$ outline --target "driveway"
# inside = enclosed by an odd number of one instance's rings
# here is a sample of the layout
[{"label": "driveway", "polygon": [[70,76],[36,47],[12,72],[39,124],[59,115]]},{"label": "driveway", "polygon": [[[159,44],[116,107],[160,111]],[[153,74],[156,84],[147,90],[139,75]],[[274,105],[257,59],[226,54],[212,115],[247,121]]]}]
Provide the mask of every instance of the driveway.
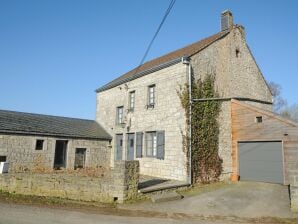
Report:
[{"label": "driveway", "polygon": [[227,184],[215,184],[207,185],[187,192],[181,192],[181,194],[185,196],[182,200],[158,203],[146,202],[129,205],[122,205],[126,208],[138,210],[146,210],[163,212],[180,213],[207,216],[232,216],[252,218],[265,217],[294,218],[298,218],[298,213],[292,213],[290,210],[290,202],[288,190],[288,187],[283,185],[262,183],[248,182],[237,182],[239,183]]}]

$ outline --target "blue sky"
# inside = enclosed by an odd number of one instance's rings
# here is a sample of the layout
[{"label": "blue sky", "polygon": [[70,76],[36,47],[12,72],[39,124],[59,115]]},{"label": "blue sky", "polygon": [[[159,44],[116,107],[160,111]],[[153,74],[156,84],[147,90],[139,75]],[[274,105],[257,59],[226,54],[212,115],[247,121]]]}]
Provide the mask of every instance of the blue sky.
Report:
[{"label": "blue sky", "polygon": [[[1,79],[0,98],[0,109],[94,119],[96,96],[94,90],[138,65],[169,3],[169,0],[45,0],[0,0],[0,75]],[[247,41],[266,79],[278,83],[282,86],[283,97],[291,104],[298,103],[298,14],[298,0],[269,1],[211,0],[207,1],[189,0],[177,0],[175,5],[152,47],[147,59],[148,60],[191,43],[218,32],[220,28],[219,20],[221,11],[229,8],[233,13],[235,23],[243,25],[246,29],[246,35]]]}]

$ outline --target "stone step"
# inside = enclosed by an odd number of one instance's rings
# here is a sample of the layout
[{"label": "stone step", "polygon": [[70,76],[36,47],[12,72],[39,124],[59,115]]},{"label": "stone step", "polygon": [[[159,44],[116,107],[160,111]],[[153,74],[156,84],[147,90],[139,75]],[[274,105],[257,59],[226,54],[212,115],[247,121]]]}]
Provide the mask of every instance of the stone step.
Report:
[{"label": "stone step", "polygon": [[162,202],[164,202],[176,200],[180,200],[184,197],[183,196],[174,191],[170,192],[164,192],[160,194],[151,196],[151,201],[155,203]]}]

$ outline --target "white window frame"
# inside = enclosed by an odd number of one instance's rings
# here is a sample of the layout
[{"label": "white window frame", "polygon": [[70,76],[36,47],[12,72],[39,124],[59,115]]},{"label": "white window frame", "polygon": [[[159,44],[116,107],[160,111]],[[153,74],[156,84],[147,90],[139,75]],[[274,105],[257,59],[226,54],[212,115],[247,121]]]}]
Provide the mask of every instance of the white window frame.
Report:
[{"label": "white window frame", "polygon": [[130,93],[129,91],[129,111],[133,112],[135,108],[135,91],[131,91]]},{"label": "white window frame", "polygon": [[124,123],[124,108],[123,106],[119,106],[118,108],[117,106],[116,113],[116,124],[120,124],[119,125]]},{"label": "white window frame", "polygon": [[148,105],[146,106],[153,108],[154,108],[156,101],[156,85],[154,84],[149,86],[148,87]]},{"label": "white window frame", "polygon": [[151,131],[153,132],[148,132],[144,133],[147,135],[145,136],[146,142],[146,157],[155,157],[153,158],[157,157],[157,132],[155,131]]}]

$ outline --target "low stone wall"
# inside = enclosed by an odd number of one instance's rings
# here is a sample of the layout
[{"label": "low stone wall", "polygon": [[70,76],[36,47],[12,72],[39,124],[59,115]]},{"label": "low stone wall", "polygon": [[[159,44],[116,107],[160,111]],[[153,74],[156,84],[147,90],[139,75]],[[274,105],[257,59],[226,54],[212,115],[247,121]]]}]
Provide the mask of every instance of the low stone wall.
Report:
[{"label": "low stone wall", "polygon": [[0,190],[17,194],[30,195],[56,197],[76,200],[87,201],[110,202],[118,201],[117,202],[122,203],[127,200],[137,197],[139,173],[139,165],[138,161],[118,161],[109,174],[102,177],[95,177],[79,176],[68,174],[46,174],[12,173],[4,174],[0,175]]},{"label": "low stone wall", "polygon": [[294,212],[298,212],[298,172],[296,173],[291,175],[290,180],[290,190],[291,206],[291,210]]}]

